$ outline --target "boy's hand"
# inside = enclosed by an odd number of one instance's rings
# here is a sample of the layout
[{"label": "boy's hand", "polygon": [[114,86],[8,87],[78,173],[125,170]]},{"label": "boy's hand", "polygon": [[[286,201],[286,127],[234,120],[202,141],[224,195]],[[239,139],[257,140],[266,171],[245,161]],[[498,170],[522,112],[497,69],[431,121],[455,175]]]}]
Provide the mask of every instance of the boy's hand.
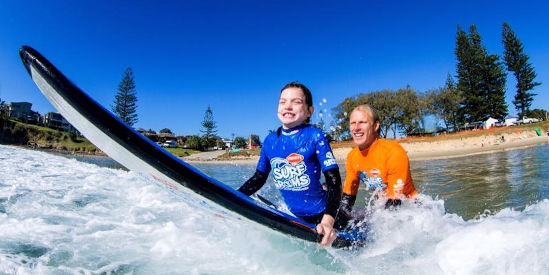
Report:
[{"label": "boy's hand", "polygon": [[317,233],[323,235],[323,237],[320,243],[320,247],[323,247],[330,246],[336,238],[337,237],[333,228],[335,220],[332,216],[328,215],[324,215],[321,221],[317,226]]}]

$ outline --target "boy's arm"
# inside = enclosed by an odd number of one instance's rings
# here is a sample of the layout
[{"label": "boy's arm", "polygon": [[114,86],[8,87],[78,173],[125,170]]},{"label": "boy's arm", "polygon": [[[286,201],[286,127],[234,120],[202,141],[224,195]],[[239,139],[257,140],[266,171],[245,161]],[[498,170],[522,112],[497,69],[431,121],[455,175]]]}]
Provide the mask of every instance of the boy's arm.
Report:
[{"label": "boy's arm", "polygon": [[265,183],[268,177],[268,174],[257,170],[256,171],[252,177],[245,182],[242,186],[238,188],[238,190],[248,196],[252,195],[253,194],[259,190]]},{"label": "boy's arm", "polygon": [[[264,148],[262,148],[260,153],[260,157],[257,166],[256,170],[253,176],[246,181],[242,186],[238,188],[238,190],[248,196],[252,195],[260,189],[266,182],[271,168],[269,160]],[[264,143],[265,144],[267,140],[265,140]]]},{"label": "boy's arm", "polygon": [[331,215],[335,219],[338,213],[341,200],[342,187],[341,186],[341,179],[339,171],[336,167],[328,170],[324,171],[324,175],[326,180],[327,190],[327,201],[325,214]]}]

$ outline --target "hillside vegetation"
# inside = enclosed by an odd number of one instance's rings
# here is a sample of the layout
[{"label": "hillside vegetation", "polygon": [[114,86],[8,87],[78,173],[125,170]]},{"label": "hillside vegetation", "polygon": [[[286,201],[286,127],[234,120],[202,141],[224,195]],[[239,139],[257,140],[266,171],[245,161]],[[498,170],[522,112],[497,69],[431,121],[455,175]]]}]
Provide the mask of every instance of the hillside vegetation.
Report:
[{"label": "hillside vegetation", "polygon": [[76,134],[35,125],[27,124],[18,121],[10,120],[4,120],[0,122],[0,142],[4,144],[18,145],[27,146],[34,149],[49,149],[73,153],[92,154],[103,154],[101,151],[85,138]]}]

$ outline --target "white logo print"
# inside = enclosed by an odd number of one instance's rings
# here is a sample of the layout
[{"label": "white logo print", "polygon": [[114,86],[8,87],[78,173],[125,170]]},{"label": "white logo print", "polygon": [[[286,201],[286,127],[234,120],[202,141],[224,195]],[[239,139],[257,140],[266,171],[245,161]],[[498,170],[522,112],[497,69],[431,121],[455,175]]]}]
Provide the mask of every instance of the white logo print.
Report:
[{"label": "white logo print", "polygon": [[277,157],[271,159],[271,166],[273,169],[273,174],[276,187],[280,190],[298,191],[307,190],[310,183],[310,178],[305,172],[307,168],[304,162],[300,161],[295,163],[291,163],[286,159]]},{"label": "white logo print", "polygon": [[402,179],[398,179],[396,183],[393,188],[396,195],[397,194],[403,193],[402,192],[404,185],[404,184]]},{"label": "white logo print", "polygon": [[326,160],[324,160],[324,166],[328,166],[335,165],[336,163],[336,159],[334,158],[332,153],[331,152],[327,152],[326,155]]}]

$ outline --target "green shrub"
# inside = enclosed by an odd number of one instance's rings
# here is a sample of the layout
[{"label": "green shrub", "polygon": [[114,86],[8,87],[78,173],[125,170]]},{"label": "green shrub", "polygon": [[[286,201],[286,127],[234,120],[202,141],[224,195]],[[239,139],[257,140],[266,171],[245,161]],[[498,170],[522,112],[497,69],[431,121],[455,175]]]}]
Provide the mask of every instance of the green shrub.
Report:
[{"label": "green shrub", "polygon": [[16,124],[11,133],[12,138],[12,142],[16,143],[17,144],[27,144],[28,140],[28,136],[27,131],[24,126],[23,126],[20,124]]},{"label": "green shrub", "polygon": [[71,141],[76,142],[78,142],[77,136],[75,132],[69,132],[69,136],[71,140]]}]

